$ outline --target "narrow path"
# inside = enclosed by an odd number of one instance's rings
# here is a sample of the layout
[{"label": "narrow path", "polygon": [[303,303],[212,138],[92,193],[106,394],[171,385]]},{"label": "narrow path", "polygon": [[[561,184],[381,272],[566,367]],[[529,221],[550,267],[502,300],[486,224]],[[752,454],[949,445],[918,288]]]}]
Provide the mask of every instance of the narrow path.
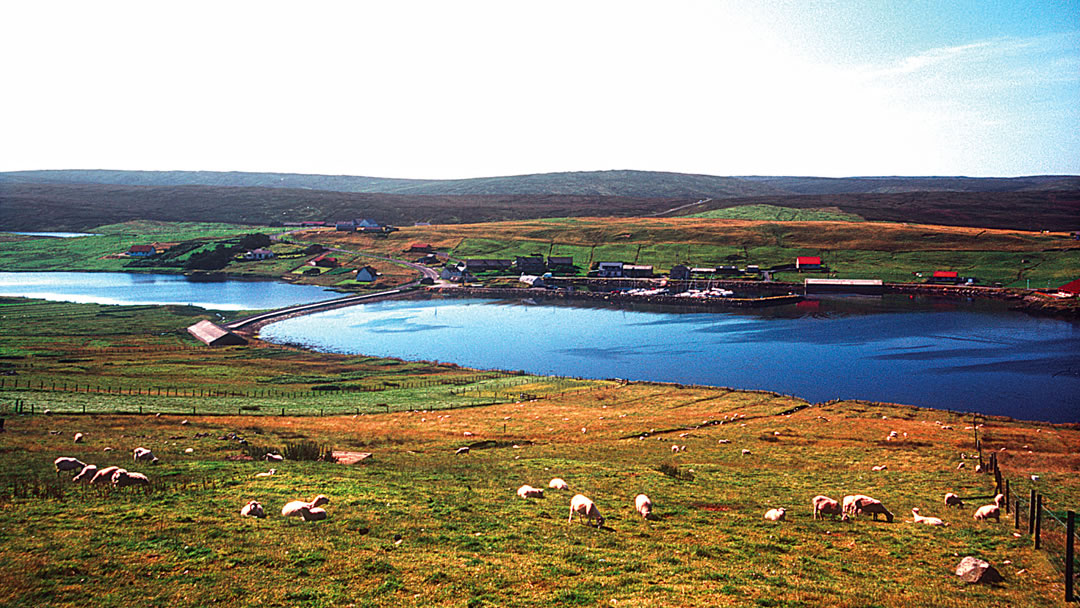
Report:
[{"label": "narrow path", "polygon": [[706,198],[693,203],[690,203],[662,211],[652,213],[647,217],[656,217],[672,213],[687,208],[704,204],[713,200],[710,198]]}]

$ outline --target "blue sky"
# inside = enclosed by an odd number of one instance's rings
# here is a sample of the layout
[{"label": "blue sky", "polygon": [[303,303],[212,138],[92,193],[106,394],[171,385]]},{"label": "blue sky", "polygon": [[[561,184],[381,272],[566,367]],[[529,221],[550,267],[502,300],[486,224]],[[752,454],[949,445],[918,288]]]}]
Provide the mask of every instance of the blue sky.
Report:
[{"label": "blue sky", "polygon": [[730,175],[1010,175],[1080,173],[1080,2],[670,1],[513,2],[466,0],[451,2],[188,2],[180,4],[133,2],[6,3],[0,7],[0,56],[5,57],[0,119],[0,170],[76,168],[273,171],[431,178],[469,177],[572,170],[635,169]]}]

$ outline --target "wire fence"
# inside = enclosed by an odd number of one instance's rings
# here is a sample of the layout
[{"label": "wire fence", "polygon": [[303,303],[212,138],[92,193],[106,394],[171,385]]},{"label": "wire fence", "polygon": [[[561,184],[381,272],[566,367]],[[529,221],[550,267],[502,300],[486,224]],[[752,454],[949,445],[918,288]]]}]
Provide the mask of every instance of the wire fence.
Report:
[{"label": "wire fence", "polygon": [[[1075,523],[1075,512],[1056,499],[1045,494],[1033,486],[1037,478],[1032,477],[1031,484],[1018,484],[1004,477],[1000,469],[996,452],[990,452],[988,461],[984,466],[981,440],[978,433],[979,426],[973,421],[976,448],[979,452],[979,463],[982,472],[992,474],[995,478],[995,493],[1004,495],[1001,515],[1008,518],[1016,530],[1031,537],[1034,549],[1045,552],[1049,561],[1063,578],[1065,602],[1072,602],[1080,600],[1075,591],[1080,567],[1075,550],[1078,538]],[[1016,495],[1021,485],[1028,485],[1027,496]]]}]

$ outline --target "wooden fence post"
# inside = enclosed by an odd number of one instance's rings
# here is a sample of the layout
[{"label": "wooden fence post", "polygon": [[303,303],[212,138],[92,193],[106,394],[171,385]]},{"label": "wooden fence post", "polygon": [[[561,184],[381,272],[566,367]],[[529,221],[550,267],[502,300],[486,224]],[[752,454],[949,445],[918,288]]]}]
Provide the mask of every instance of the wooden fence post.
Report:
[{"label": "wooden fence post", "polygon": [[1067,514],[1066,530],[1067,534],[1066,540],[1065,559],[1065,598],[1066,602],[1071,602],[1075,600],[1073,585],[1074,585],[1075,535],[1075,512],[1070,510]]},{"label": "wooden fence post", "polygon": [[1014,516],[1014,529],[1019,529],[1020,525],[1021,502],[1018,498],[1015,503]]},{"label": "wooden fence post", "polygon": [[1005,511],[1008,515],[1010,506],[1010,484],[1008,479],[1005,479],[1004,482]]},{"label": "wooden fence post", "polygon": [[1041,531],[1042,509],[1043,496],[1040,493],[1037,497],[1037,502],[1034,529],[1034,549],[1040,549],[1041,543]]},{"label": "wooden fence post", "polygon": [[1030,492],[1028,527],[1028,534],[1034,534],[1035,519],[1036,499],[1036,492],[1033,488]]}]

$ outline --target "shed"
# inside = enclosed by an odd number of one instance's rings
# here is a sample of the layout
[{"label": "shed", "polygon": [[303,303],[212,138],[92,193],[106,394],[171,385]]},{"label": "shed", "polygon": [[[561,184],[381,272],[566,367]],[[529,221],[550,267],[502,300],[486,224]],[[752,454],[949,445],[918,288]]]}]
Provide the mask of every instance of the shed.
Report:
[{"label": "shed", "polygon": [[686,266],[681,264],[677,264],[672,267],[669,275],[671,279],[682,280],[689,279],[691,275],[691,269]]},{"label": "shed", "polygon": [[1080,296],[1080,279],[1078,279],[1065,284],[1058,288],[1059,292],[1062,292],[1074,295],[1075,296]]},{"label": "shed", "polygon": [[151,245],[132,245],[127,253],[130,256],[151,256],[156,254],[156,249]]},{"label": "shed", "polygon": [[817,256],[798,256],[796,259],[796,269],[820,269],[822,265],[821,257]]},{"label": "shed", "polygon": [[404,250],[407,252],[419,252],[426,253],[431,252],[433,247],[430,243],[424,243],[414,242],[409,245],[408,249]]},{"label": "shed", "polygon": [[573,267],[573,257],[569,256],[548,256],[548,267]]},{"label": "shed", "polygon": [[241,345],[247,344],[247,340],[240,336],[230,331],[207,320],[203,320],[187,328],[187,331],[194,337],[209,346],[218,346]]},{"label": "shed", "polygon": [[957,271],[934,271],[930,280],[936,283],[950,283],[954,284],[959,282],[960,279]]},{"label": "shed", "polygon": [[378,272],[372,266],[365,266],[356,270],[356,276],[355,280],[359,282],[372,282],[376,280],[378,276]]}]

